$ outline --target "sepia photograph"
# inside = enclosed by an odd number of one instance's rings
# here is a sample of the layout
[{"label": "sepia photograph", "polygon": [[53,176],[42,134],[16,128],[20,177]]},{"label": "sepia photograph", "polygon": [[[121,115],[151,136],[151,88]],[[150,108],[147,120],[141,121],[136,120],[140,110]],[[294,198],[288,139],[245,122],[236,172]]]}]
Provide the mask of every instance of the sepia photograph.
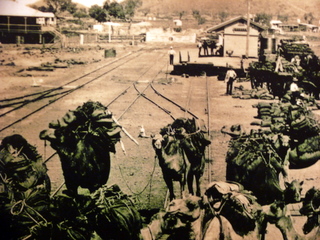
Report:
[{"label": "sepia photograph", "polygon": [[320,0],[57,0],[0,0],[0,239],[9,240],[320,240],[320,140]]}]

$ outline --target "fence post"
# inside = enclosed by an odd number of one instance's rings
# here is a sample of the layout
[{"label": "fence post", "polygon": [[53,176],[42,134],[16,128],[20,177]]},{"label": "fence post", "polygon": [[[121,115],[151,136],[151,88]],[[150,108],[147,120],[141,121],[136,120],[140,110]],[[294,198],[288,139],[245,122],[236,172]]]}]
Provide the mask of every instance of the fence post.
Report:
[{"label": "fence post", "polygon": [[84,35],[82,34],[80,34],[80,45],[83,45],[84,43]]}]

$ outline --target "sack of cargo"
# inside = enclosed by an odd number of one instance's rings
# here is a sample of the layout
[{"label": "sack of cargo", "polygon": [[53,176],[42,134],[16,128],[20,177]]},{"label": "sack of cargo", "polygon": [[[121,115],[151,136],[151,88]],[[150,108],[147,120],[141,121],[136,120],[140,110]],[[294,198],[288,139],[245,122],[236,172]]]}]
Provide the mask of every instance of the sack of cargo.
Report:
[{"label": "sack of cargo", "polygon": [[320,136],[318,135],[319,136],[310,137],[306,139],[305,139],[303,143],[298,145],[297,149],[299,153],[312,153],[318,151],[320,151]]}]

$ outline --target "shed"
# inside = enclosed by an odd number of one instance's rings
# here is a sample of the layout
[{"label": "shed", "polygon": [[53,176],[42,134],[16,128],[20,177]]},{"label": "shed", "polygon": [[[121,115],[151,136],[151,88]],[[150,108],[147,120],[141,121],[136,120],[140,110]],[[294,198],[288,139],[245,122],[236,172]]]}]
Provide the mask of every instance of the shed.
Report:
[{"label": "shed", "polygon": [[234,56],[241,56],[246,55],[247,43],[247,38],[249,41],[249,46],[248,57],[258,57],[260,36],[261,32],[265,30],[265,28],[261,26],[254,22],[250,21],[249,34],[249,39],[247,36],[247,19],[241,16],[234,18],[217,25],[206,30],[207,33],[212,33],[214,32],[222,36],[221,40],[223,48],[223,56],[229,55]]},{"label": "shed", "polygon": [[46,41],[52,40],[55,35],[55,31],[56,19],[53,13],[46,12],[42,12],[24,5],[18,2],[3,0],[1,0],[0,17],[0,26],[1,42],[13,42],[19,39],[19,41],[27,43],[37,43],[42,41],[44,36],[48,40]]}]

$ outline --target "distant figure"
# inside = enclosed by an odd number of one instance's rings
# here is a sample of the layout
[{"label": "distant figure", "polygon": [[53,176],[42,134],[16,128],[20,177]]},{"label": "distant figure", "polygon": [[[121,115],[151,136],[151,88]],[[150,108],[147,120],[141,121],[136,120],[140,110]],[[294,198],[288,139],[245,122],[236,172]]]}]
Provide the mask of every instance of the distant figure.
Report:
[{"label": "distant figure", "polygon": [[294,77],[291,84],[290,85],[290,90],[292,94],[291,99],[291,104],[295,105],[296,103],[297,105],[297,100],[300,96],[300,90],[297,84],[298,80],[296,77]]},{"label": "distant figure", "polygon": [[235,71],[233,70],[232,66],[229,66],[229,70],[226,73],[225,80],[224,80],[226,84],[226,94],[228,95],[232,95],[233,83],[234,81],[237,77],[237,75]]},{"label": "distant figure", "polygon": [[216,47],[216,42],[212,40],[209,45],[210,51],[210,55],[215,55],[214,51]]},{"label": "distant figure", "polygon": [[145,130],[143,125],[141,125],[140,128],[139,137],[142,138],[148,138],[146,135]]},{"label": "distant figure", "polygon": [[207,44],[206,40],[203,41],[203,46],[202,46],[204,50],[204,55],[207,56],[208,56],[208,42]]},{"label": "distant figure", "polygon": [[202,42],[200,41],[198,41],[197,46],[199,50],[198,53],[198,57],[202,56],[201,55],[202,46]]},{"label": "distant figure", "polygon": [[223,51],[222,45],[218,44],[216,48],[215,55],[223,56],[222,55],[222,51]]},{"label": "distant figure", "polygon": [[173,65],[174,60],[174,56],[176,53],[173,49],[173,48],[171,45],[169,52],[168,50],[169,57],[169,61],[170,65]]},{"label": "distant figure", "polygon": [[296,55],[291,59],[291,63],[292,63],[297,66],[300,66],[301,60],[299,56],[297,55]]}]

